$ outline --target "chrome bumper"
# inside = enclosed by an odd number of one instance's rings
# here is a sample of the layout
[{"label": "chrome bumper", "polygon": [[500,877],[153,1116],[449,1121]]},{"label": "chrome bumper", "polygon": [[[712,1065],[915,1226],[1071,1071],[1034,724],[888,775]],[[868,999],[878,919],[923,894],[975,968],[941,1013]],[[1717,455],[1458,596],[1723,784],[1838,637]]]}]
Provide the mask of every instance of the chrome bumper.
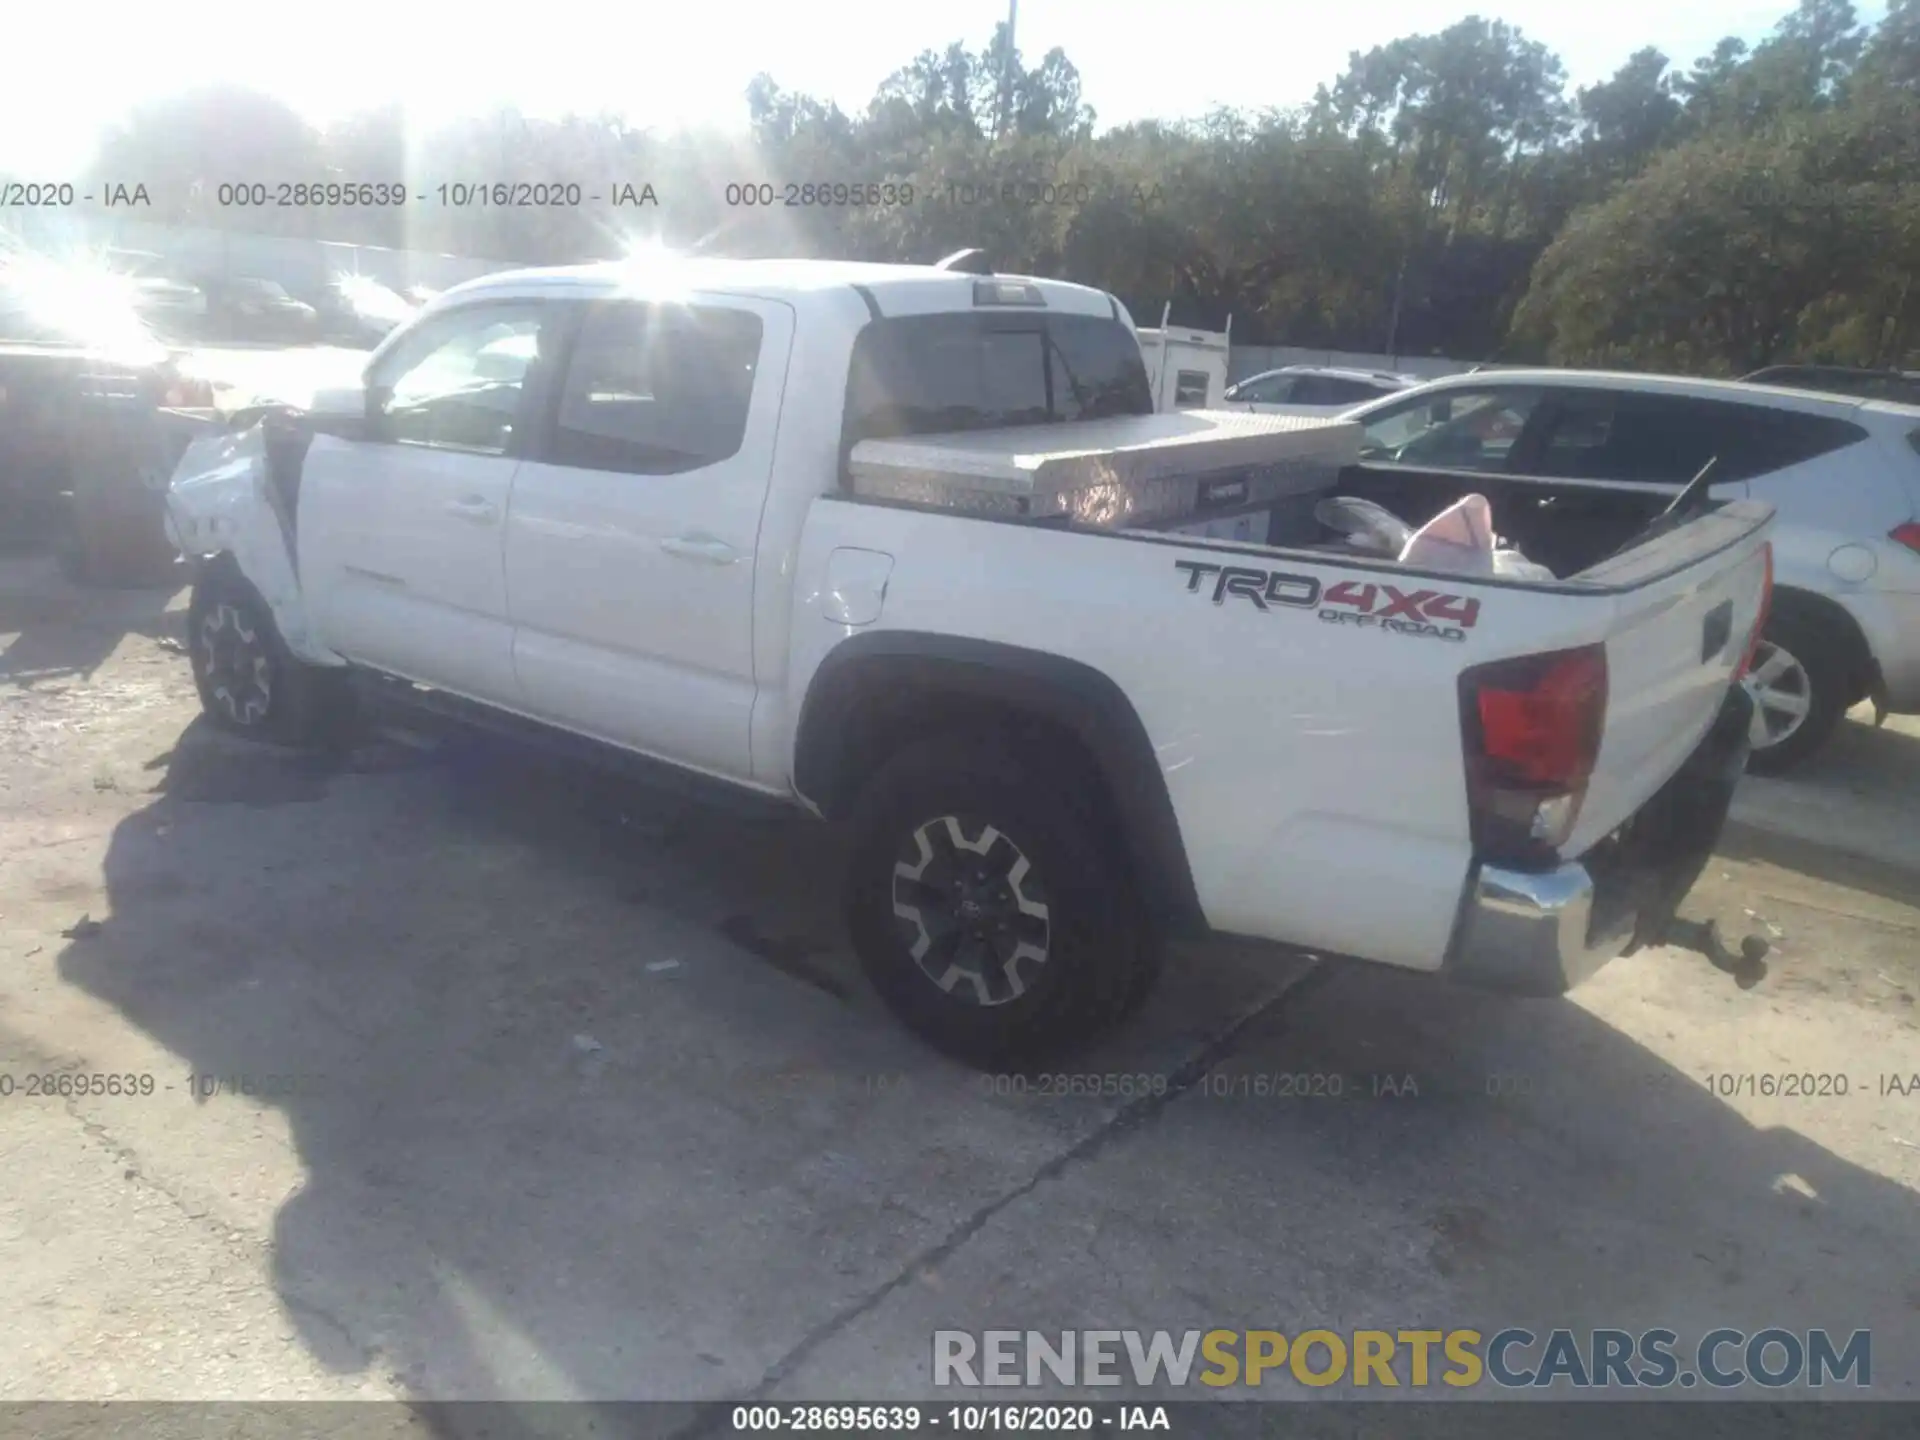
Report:
[{"label": "chrome bumper", "polygon": [[1477,866],[1468,882],[1459,923],[1443,971],[1467,984],[1523,995],[1562,995],[1609,961],[1645,945],[1662,943],[1677,911],[1716,846],[1749,752],[1749,725],[1753,703],[1742,687],[1733,686],[1708,733],[1686,763],[1626,826],[1580,859],[1543,871],[1521,871],[1488,864]]},{"label": "chrome bumper", "polygon": [[1472,985],[1525,995],[1559,995],[1579,984],[1608,961],[1623,954],[1632,942],[1636,917],[1626,914],[1594,934],[1595,883],[1584,865],[1572,861],[1547,872],[1523,872],[1482,865],[1469,890],[1451,969],[1457,978]]}]

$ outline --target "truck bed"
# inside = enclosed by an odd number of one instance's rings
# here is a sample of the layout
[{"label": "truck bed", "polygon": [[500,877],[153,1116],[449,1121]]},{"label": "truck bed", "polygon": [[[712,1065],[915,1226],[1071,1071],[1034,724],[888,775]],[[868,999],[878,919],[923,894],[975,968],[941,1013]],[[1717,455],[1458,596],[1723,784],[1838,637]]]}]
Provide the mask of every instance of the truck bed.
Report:
[{"label": "truck bed", "polygon": [[865,629],[955,634],[1073,658],[1110,678],[1132,702],[1159,758],[1208,921],[1214,929],[1431,970],[1442,963],[1475,859],[1464,783],[1459,680],[1467,668],[1510,657],[1604,643],[1610,680],[1605,730],[1587,799],[1562,854],[1572,860],[1608,837],[1674,775],[1713,725],[1761,610],[1770,507],[1745,500],[1722,506],[1587,574],[1551,581],[1460,576],[1378,558],[1144,531],[1008,522],[939,508],[837,496],[815,500],[802,537],[787,685],[801,695],[826,653],[852,632],[822,608],[846,600],[835,554],[887,556],[886,579]]}]

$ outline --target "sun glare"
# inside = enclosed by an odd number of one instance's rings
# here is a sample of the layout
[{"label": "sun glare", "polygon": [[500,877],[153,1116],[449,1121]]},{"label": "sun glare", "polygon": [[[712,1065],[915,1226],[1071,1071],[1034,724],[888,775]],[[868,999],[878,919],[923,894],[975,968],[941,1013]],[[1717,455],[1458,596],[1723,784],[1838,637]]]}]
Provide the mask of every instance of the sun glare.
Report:
[{"label": "sun glare", "polygon": [[17,311],[52,341],[99,350],[131,363],[146,364],[165,358],[166,350],[139,315],[135,279],[112,268],[103,255],[86,249],[55,255],[29,251],[13,251],[0,256],[0,288],[9,307]]}]

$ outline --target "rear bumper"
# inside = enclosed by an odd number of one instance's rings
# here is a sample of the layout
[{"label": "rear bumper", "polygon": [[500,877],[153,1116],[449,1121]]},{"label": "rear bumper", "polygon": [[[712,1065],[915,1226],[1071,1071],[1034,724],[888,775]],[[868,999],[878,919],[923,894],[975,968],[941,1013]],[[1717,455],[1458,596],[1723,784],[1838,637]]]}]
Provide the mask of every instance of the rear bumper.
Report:
[{"label": "rear bumper", "polygon": [[1706,737],[1681,769],[1627,823],[1582,858],[1544,871],[1522,871],[1484,864],[1477,866],[1467,885],[1461,918],[1443,972],[1468,985],[1524,995],[1562,995],[1610,960],[1657,942],[1706,864],[1718,840],[1749,751],[1748,729],[1753,701],[1735,685]]},{"label": "rear bumper", "polygon": [[1876,687],[1888,710],[1898,714],[1920,713],[1920,593],[1884,591],[1853,597],[1848,607],[1862,630],[1876,669]]}]

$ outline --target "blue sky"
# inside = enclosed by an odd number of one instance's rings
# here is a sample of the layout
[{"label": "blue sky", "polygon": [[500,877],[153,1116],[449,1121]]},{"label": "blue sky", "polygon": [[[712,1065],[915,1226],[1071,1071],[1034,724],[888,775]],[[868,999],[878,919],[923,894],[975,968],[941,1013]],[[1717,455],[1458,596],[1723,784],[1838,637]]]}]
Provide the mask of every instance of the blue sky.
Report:
[{"label": "blue sky", "polygon": [[[919,51],[960,39],[978,47],[1006,14],[1006,0],[957,0],[918,6],[898,0],[668,4],[613,0],[544,0],[532,7],[417,0],[330,0],[324,4],[256,3],[196,8],[186,24],[179,7],[132,0],[63,5],[35,2],[32,21],[14,31],[6,85],[0,88],[0,168],[40,179],[66,179],[85,163],[100,125],[134,101],[195,83],[234,79],[272,90],[316,122],[400,96],[424,123],[506,100],[537,116],[607,107],[649,126],[744,123],[743,88],[757,71],[769,70],[782,85],[858,107],[888,73]],[[1637,47],[1652,42],[1684,65],[1729,33],[1757,40],[1791,7],[1786,0],[1611,0],[1605,5],[1567,5],[1564,0],[1377,0],[1350,6],[1267,0],[1022,0],[1017,39],[1030,62],[1058,44],[1081,69],[1086,96],[1104,123],[1198,115],[1217,104],[1250,108],[1298,104],[1343,67],[1349,51],[1444,26],[1472,12],[1503,18],[1560,53],[1575,84],[1606,77]],[[1884,0],[1867,0],[1862,15],[1878,19]]]}]

